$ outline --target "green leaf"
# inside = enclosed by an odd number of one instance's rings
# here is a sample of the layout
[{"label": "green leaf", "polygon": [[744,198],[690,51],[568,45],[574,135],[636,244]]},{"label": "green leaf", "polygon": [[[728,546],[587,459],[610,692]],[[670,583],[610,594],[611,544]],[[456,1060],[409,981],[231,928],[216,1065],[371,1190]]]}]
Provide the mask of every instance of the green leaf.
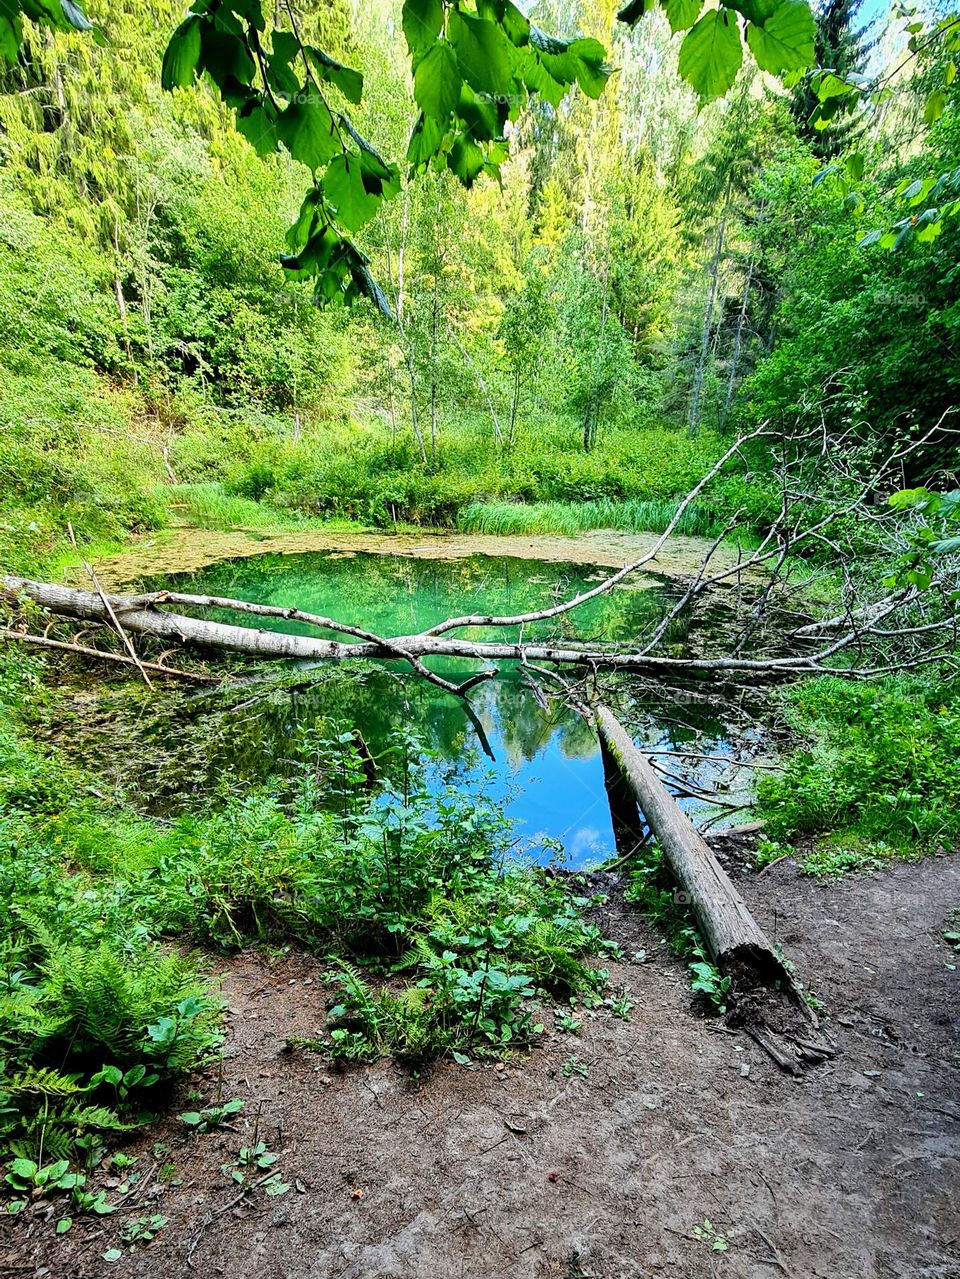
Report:
[{"label": "green leaf", "polygon": [[62,12],[70,26],[81,32],[87,32],[93,30],[93,25],[87,17],[82,8],[73,0],[60,0]]},{"label": "green leaf", "polygon": [[932,125],[940,119],[945,109],[946,103],[946,96],[942,89],[937,89],[930,94],[926,102],[924,112],[924,120],[927,125]]},{"label": "green leaf", "polygon": [[665,0],[664,7],[669,24],[673,33],[690,28],[698,18],[702,7],[702,0]]},{"label": "green leaf", "polygon": [[192,14],[177,27],[170,39],[163,56],[161,71],[161,84],[164,90],[189,86],[197,75],[201,53],[201,19]]},{"label": "green leaf", "polygon": [[454,140],[449,157],[449,168],[467,186],[471,186],[483,169],[486,161],[482,148],[476,143],[471,135],[461,131]]},{"label": "green leaf", "polygon": [[293,157],[315,171],[340,151],[341,147],[335,132],[333,119],[326,105],[316,93],[309,93],[303,99],[291,103],[279,116],[277,123],[278,136],[288,149]]},{"label": "green leaf", "polygon": [[236,115],[236,127],[239,133],[249,141],[258,155],[264,156],[277,150],[279,140],[277,126],[277,110],[270,101],[258,101],[254,99],[239,109]]},{"label": "green leaf", "polygon": [[571,42],[567,55],[575,61],[575,77],[581,88],[589,97],[596,99],[602,92],[612,70],[606,61],[606,51],[599,41],[587,38],[581,38]]},{"label": "green leaf", "polygon": [[334,208],[339,224],[353,233],[358,230],[375,216],[380,206],[381,198],[380,193],[372,194],[365,189],[360,155],[348,152],[334,158],[329,165],[323,179],[323,190],[329,204]]},{"label": "green leaf", "polygon": [[456,108],[460,98],[461,74],[457,56],[449,41],[438,41],[417,66],[414,83],[414,96],[425,116],[445,121]]},{"label": "green leaf", "polygon": [[73,1224],[72,1218],[68,1217],[64,1217],[58,1221],[55,1230],[57,1235],[61,1235],[67,1233],[71,1228]]},{"label": "green leaf", "polygon": [[851,153],[846,160],[846,170],[852,181],[859,181],[863,179],[865,168],[865,158],[863,153]]},{"label": "green leaf", "polygon": [[389,320],[394,320],[394,315],[386,296],[381,288],[369,271],[365,262],[358,257],[351,265],[351,277],[358,293],[368,298],[382,315]]},{"label": "green leaf", "polygon": [[203,67],[221,90],[234,91],[238,87],[249,86],[255,73],[255,64],[244,42],[238,36],[219,30],[208,23],[203,26],[201,36],[201,59]]},{"label": "green leaf", "polygon": [[120,1260],[124,1255],[122,1249],[112,1248],[102,1254],[103,1259],[109,1263],[114,1263]]},{"label": "green leaf", "polygon": [[760,68],[773,74],[804,68],[813,64],[815,56],[814,41],[816,27],[812,12],[806,0],[780,0],[777,8],[761,27],[751,22],[747,27],[747,42]]},{"label": "green leaf", "polygon": [[477,10],[480,17],[498,22],[513,45],[519,48],[525,46],[530,40],[530,22],[511,0],[477,0]]},{"label": "green leaf", "polygon": [[0,11],[0,59],[11,65],[16,63],[23,37],[22,24],[18,13]]},{"label": "green leaf", "polygon": [[832,73],[826,73],[821,77],[817,86],[817,96],[821,102],[833,98],[848,96],[855,91],[855,86],[843,79]]},{"label": "green leaf", "polygon": [[489,94],[495,97],[511,95],[514,91],[514,50],[501,28],[492,22],[454,10],[450,15],[448,27],[450,40],[455,50],[461,75],[477,92]]},{"label": "green leaf", "polygon": [[362,73],[353,68],[344,65],[331,58],[323,51],[312,46],[305,46],[305,52],[316,73],[326,82],[333,84],[352,104],[361,103],[364,82]]},{"label": "green leaf", "polygon": [[[559,96],[554,99],[546,92],[526,79],[529,86],[543,92],[556,106],[563,95],[564,87],[579,83],[584,92],[594,98],[598,97],[609,77],[611,69],[607,63],[605,50],[599,42],[593,39],[581,38],[568,41],[559,40],[532,26],[530,34],[532,48],[537,50],[538,56],[546,73],[561,86]],[[528,75],[528,65],[521,64],[523,75]]]},{"label": "green leaf", "polygon": [[733,84],[742,62],[742,45],[736,16],[725,10],[715,10],[704,14],[684,38],[679,55],[679,73],[696,91],[702,102],[708,102],[725,94]]},{"label": "green leaf", "polygon": [[434,117],[421,114],[410,136],[407,153],[407,159],[410,164],[419,167],[428,163],[439,151],[446,135],[443,127]]},{"label": "green leaf", "polygon": [[429,49],[438,38],[443,28],[444,14],[441,0],[404,0],[402,11],[402,28],[411,55],[415,57]]}]

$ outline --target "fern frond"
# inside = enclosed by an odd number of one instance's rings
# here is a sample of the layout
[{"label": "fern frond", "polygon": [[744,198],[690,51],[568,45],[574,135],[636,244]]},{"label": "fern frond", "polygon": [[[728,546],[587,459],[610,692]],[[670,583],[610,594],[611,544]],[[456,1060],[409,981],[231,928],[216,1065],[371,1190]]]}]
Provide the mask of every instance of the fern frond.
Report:
[{"label": "fern frond", "polygon": [[65,1097],[79,1094],[85,1091],[79,1080],[79,1075],[67,1075],[50,1068],[29,1066],[17,1074],[4,1077],[0,1082],[0,1089],[12,1097],[23,1096]]}]

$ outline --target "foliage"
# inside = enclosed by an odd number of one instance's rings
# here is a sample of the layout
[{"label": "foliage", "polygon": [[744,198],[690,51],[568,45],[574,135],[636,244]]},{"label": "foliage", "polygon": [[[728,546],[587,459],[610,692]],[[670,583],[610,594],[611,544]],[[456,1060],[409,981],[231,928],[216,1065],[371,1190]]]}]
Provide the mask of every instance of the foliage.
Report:
[{"label": "foliage", "polygon": [[801,864],[814,873],[836,874],[850,868],[874,866],[895,853],[910,855],[953,844],[960,832],[954,798],[960,777],[957,764],[960,741],[960,702],[952,687],[895,677],[864,686],[828,676],[802,684],[787,695],[784,719],[806,743],[787,757],[785,773],[763,778],[758,785],[759,813],[765,821],[766,857],[775,856],[783,842],[813,836],[814,847]]},{"label": "foliage", "polygon": [[[615,529],[637,532],[664,532],[676,514],[679,503],[665,499],[636,499],[621,501],[601,500],[585,502],[475,503],[462,509],[457,518],[457,527],[468,532],[502,535],[557,533],[569,535],[593,529]],[[710,536],[718,534],[722,527],[712,511],[691,505],[682,514],[676,526],[676,534],[688,536]]]},{"label": "foliage", "polygon": [[676,889],[655,843],[646,843],[631,859],[628,885],[625,892],[626,899],[640,907],[646,916],[664,936],[672,952],[687,964],[692,990],[704,998],[708,1006],[719,1015],[726,1011],[726,997],[731,985],[731,978],[722,976],[707,954],[683,894]]},{"label": "foliage", "polygon": [[[129,1127],[164,1102],[163,1085],[202,1061],[220,1044],[220,1002],[189,962],[163,944],[163,937],[190,935],[231,948],[255,941],[299,943],[341,957],[345,979],[358,961],[407,983],[405,993],[369,992],[357,976],[329,1023],[329,1050],[334,1057],[365,1057],[385,1050],[412,1061],[451,1051],[494,1054],[530,1045],[540,1029],[528,1004],[533,997],[599,999],[607,977],[588,957],[608,950],[596,927],[581,917],[586,902],[549,877],[509,860],[514,839],[496,801],[450,777],[444,786],[429,778],[414,741],[397,741],[391,781],[372,795],[351,734],[307,739],[296,774],[247,795],[225,792],[218,807],[162,826],[104,806],[86,793],[84,779],[21,744],[10,726],[10,710],[28,694],[21,672],[3,663],[0,684],[6,704],[0,768],[4,816],[0,821],[0,902],[3,912],[0,978],[0,1143],[23,1159],[71,1159],[91,1135]],[[183,1122],[198,1131],[228,1123],[243,1103],[237,1099],[182,1114]]]},{"label": "foliage", "polygon": [[941,934],[945,942],[956,952],[960,954],[960,907],[950,912],[947,918],[944,929]]}]

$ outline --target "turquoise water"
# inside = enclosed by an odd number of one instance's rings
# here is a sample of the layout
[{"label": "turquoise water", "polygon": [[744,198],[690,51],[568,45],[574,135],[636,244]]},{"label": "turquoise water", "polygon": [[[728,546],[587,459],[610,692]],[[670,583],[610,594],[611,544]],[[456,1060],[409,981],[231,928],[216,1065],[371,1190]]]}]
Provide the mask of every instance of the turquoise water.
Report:
[{"label": "turquoise water", "polygon": [[[469,706],[393,664],[367,664],[356,674],[325,672],[321,683],[246,699],[239,708],[211,718],[196,698],[196,724],[204,727],[206,772],[187,783],[202,791],[227,773],[252,780],[284,765],[299,737],[320,722],[356,727],[375,756],[384,751],[394,730],[409,729],[466,783],[483,777],[516,824],[523,844],[534,859],[582,867],[615,855],[617,847],[597,737],[581,716],[551,699],[546,711],[516,663],[502,663],[499,677],[473,690]],[[387,635],[414,633],[449,616],[474,611],[512,613],[537,608],[590,587],[610,570],[491,556],[445,560],[376,554],[312,553],[264,556],[221,563],[199,573],[151,582],[147,585],[299,608]],[[636,679],[618,677],[605,687],[639,740],[672,751],[696,739],[696,752],[729,756],[733,749],[730,733],[714,712],[678,689],[655,693]],[[662,579],[643,577],[555,621],[526,629],[526,637],[632,642],[656,624],[676,589]],[[459,677],[478,666],[474,661],[434,661],[434,669]],[[698,765],[698,781],[708,786],[726,771],[723,765]],[[263,624],[284,630],[318,634],[297,623],[265,619]],[[683,801],[701,814],[709,811],[700,801]],[[253,619],[235,614],[229,620],[250,624]]]}]

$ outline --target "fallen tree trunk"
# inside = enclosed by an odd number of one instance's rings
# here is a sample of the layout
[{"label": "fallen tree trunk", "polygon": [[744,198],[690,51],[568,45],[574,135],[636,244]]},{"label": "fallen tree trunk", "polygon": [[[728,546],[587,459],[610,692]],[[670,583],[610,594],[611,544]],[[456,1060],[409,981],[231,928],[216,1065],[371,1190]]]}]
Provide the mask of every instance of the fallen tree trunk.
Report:
[{"label": "fallen tree trunk", "polygon": [[682,899],[694,915],[708,953],[720,972],[731,979],[727,1022],[748,1032],[781,1067],[798,1074],[802,1063],[835,1055],[833,1046],[820,1030],[818,1019],[804,999],[795,977],[771,944],[707,844],[670,795],[628,733],[608,708],[601,706],[594,713],[601,742],[615,760],[663,854],[663,858],[684,895]]},{"label": "fallen tree trunk", "polygon": [[[308,614],[294,608],[280,608],[209,596],[190,596],[167,592],[136,596],[114,596],[0,574],[0,593],[14,600],[22,596],[61,616],[121,625],[123,630],[220,650],[233,651],[268,660],[402,660],[429,677],[421,659],[432,657],[459,657],[483,661],[518,660],[678,674],[691,673],[774,675],[786,671],[820,670],[817,660],[801,656],[763,659],[729,658],[677,658],[640,651],[542,643],[473,641],[437,634],[441,627],[410,636],[381,637],[331,619]],[[236,625],[169,611],[163,606],[170,603],[288,619],[347,635],[351,642]],[[457,686],[433,676],[433,681],[459,694],[497,673],[493,670],[472,676]],[[501,619],[494,619],[494,625],[508,624]]]}]

